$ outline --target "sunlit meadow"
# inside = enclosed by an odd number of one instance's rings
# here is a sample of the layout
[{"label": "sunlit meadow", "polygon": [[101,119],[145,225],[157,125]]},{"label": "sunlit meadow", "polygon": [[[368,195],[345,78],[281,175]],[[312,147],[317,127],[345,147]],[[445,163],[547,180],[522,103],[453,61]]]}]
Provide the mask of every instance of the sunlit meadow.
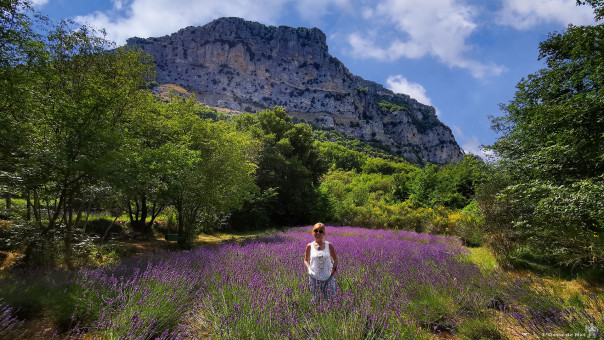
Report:
[{"label": "sunlit meadow", "polygon": [[578,295],[566,300],[553,296],[552,292],[531,279],[511,280],[501,272],[480,268],[469,260],[468,253],[456,239],[399,231],[328,226],[326,239],[334,244],[339,258],[336,295],[328,299],[315,299],[310,289],[303,263],[304,246],[312,240],[309,227],[291,228],[284,232],[275,232],[253,241],[196,249],[186,252],[162,252],[128,259],[108,267],[84,268],[74,272],[22,272],[15,278],[0,283],[0,336],[15,338],[47,333],[42,329],[23,326],[23,319],[35,317],[53,319],[52,333],[62,337],[112,339],[186,339],[210,337],[214,339],[374,339],[426,339],[435,334],[446,333],[469,339],[494,339],[558,333],[586,333],[586,325],[604,330],[602,303],[597,296]]}]

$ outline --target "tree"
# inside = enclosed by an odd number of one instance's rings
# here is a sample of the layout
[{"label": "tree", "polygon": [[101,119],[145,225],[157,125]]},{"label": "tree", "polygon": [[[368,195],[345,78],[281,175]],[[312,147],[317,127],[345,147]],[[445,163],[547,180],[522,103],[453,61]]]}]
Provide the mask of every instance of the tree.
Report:
[{"label": "tree", "polygon": [[[125,120],[153,78],[151,58],[137,51],[120,49],[109,51],[110,44],[107,40],[97,37],[95,31],[85,26],[75,29],[70,22],[62,22],[54,27],[48,36],[37,42],[44,47],[45,56],[36,60],[34,70],[28,73],[28,90],[32,93],[25,98],[27,102],[25,109],[8,117],[9,126],[19,126],[18,153],[14,153],[11,160],[14,165],[13,175],[19,178],[23,192],[34,192],[34,216],[39,226],[46,232],[64,225],[65,257],[70,264],[71,244],[73,227],[79,222],[84,206],[80,197],[102,177],[123,143],[123,129]],[[47,216],[41,216],[41,204],[45,205]],[[42,219],[49,221],[43,228]],[[23,98],[11,98],[11,103]]]},{"label": "tree", "polygon": [[344,146],[330,141],[318,141],[317,145],[324,159],[328,161],[333,169],[351,170],[354,169],[361,171],[368,158],[362,153],[357,151],[351,150]]},{"label": "tree", "polygon": [[215,122],[202,119],[196,115],[195,99],[192,95],[188,100],[174,98],[166,107],[174,125],[170,130],[179,137],[178,144],[171,142],[164,144],[160,149],[165,159],[169,164],[166,176],[166,195],[178,213],[179,243],[184,246],[190,244],[199,231],[214,224],[233,209],[239,209],[257,188],[252,177],[256,167],[251,161],[254,155],[255,143],[246,135],[235,131],[223,121]]},{"label": "tree", "polygon": [[152,226],[156,218],[170,202],[166,197],[168,174],[173,171],[174,163],[171,159],[170,145],[180,145],[183,138],[181,129],[175,116],[169,108],[169,104],[164,103],[151,93],[147,93],[139,102],[128,117],[124,127],[124,135],[125,141],[117,155],[115,163],[120,165],[107,172],[107,180],[117,192],[121,193],[121,205],[129,216],[132,229],[147,236],[152,234]]},{"label": "tree", "polygon": [[[604,189],[604,83],[604,47],[601,43],[604,33],[604,25],[593,26],[570,26],[563,32],[550,34],[547,40],[540,44],[540,58],[545,60],[547,67],[521,80],[514,98],[506,105],[502,105],[503,116],[493,119],[493,129],[503,134],[491,148],[500,159],[499,165],[509,182],[496,191],[497,200],[487,198],[495,207],[487,207],[491,214],[486,221],[492,234],[511,236],[492,244],[496,249],[498,244],[509,244],[500,250],[503,256],[523,260],[523,252],[531,252],[530,256],[549,265],[591,266],[604,266],[604,245],[600,238],[604,229],[604,207],[600,198]],[[593,5],[598,19],[602,17],[604,3],[600,0],[577,1]]]},{"label": "tree", "polygon": [[31,78],[39,61],[45,55],[40,35],[35,32],[36,25],[47,25],[47,20],[35,13],[28,1],[10,0],[0,1],[0,193],[5,191],[7,206],[7,211],[10,211],[10,199],[12,194],[18,191],[19,178],[14,176],[15,166],[14,158],[23,152],[20,147],[26,139],[26,135],[22,133],[23,127],[15,122],[24,117],[27,111],[33,95],[32,87],[34,83]]},{"label": "tree", "polygon": [[[243,114],[236,121],[237,128],[241,131],[247,131],[262,144],[257,162],[256,183],[261,190],[263,199],[255,201],[267,208],[265,212],[270,218],[271,224],[280,226],[307,223],[312,221],[315,202],[319,195],[317,191],[320,179],[327,169],[327,164],[322,158],[318,149],[314,143],[310,126],[306,124],[294,124],[283,108],[277,106],[272,110],[267,110],[254,114]],[[235,214],[232,218],[233,224],[243,223],[249,213],[259,207],[248,203],[243,210]],[[276,192],[276,198],[272,193]]]},{"label": "tree", "polygon": [[562,183],[597,176],[604,172],[604,117],[601,113],[604,109],[603,89],[604,91],[604,61],[603,48],[599,42],[604,37],[604,26],[569,26],[566,32],[550,34],[549,39],[540,44],[540,57],[545,59],[548,67],[520,81],[514,100],[502,108],[506,115],[493,120],[495,130],[504,134],[492,147],[508,166],[520,178],[532,179],[543,178]]}]

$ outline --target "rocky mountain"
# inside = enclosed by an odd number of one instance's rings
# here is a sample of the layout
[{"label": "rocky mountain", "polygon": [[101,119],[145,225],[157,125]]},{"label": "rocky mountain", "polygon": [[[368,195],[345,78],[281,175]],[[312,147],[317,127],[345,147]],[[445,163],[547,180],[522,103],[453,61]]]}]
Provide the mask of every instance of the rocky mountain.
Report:
[{"label": "rocky mountain", "polygon": [[464,156],[450,129],[437,119],[435,108],[420,103],[407,95],[394,93],[381,85],[354,75],[337,59],[329,54],[325,34],[318,29],[267,26],[237,18],[220,18],[202,27],[188,27],[168,36],[144,39],[131,37],[126,45],[139,47],[155,58],[159,84],[177,84],[196,94],[198,100],[212,106],[223,107],[238,111],[254,112],[278,105],[284,107],[291,116],[326,129],[334,129],[364,141],[379,141],[412,162],[443,164],[459,160]]}]

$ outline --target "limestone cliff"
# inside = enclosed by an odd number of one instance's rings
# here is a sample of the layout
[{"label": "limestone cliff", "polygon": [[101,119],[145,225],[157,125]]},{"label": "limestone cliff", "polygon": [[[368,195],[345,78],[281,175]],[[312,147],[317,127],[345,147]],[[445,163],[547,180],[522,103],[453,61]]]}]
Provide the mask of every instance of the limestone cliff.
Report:
[{"label": "limestone cliff", "polygon": [[462,159],[463,153],[454,138],[450,129],[438,120],[433,107],[422,104],[404,94],[396,94],[380,85],[351,74],[341,62],[329,54],[325,34],[317,28],[272,27],[238,18],[221,18],[201,27],[188,27],[168,36],[147,39],[131,38],[126,44],[140,47],[155,58],[159,84],[177,84],[196,94],[197,99],[209,105],[228,108],[233,110],[253,112],[278,105],[284,107],[291,116],[327,128],[331,128],[365,141],[380,141],[397,153],[413,162],[442,164]]}]

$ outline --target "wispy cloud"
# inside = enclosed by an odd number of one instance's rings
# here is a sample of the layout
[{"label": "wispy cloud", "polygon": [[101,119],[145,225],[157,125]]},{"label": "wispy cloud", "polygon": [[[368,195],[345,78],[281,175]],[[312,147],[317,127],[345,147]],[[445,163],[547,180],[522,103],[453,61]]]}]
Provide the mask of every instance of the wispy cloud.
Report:
[{"label": "wispy cloud", "polygon": [[514,27],[519,30],[526,30],[541,24],[548,23],[563,25],[573,24],[578,25],[589,25],[595,23],[593,9],[589,6],[577,6],[575,0],[503,0],[503,7],[497,14],[497,20],[498,24]]},{"label": "wispy cloud", "polygon": [[472,154],[476,155],[480,157],[484,160],[489,160],[492,156],[492,152],[484,149],[482,144],[477,137],[473,135],[469,136],[465,135],[461,129],[457,125],[452,125],[451,127],[457,142],[458,142],[466,154]]},{"label": "wispy cloud", "polygon": [[401,75],[390,75],[386,81],[387,87],[396,93],[401,93],[406,94],[415,99],[419,102],[428,105],[432,105],[431,100],[426,94],[426,90],[421,84],[415,83],[409,81]]},{"label": "wispy cloud", "polygon": [[474,7],[463,4],[455,0],[409,0],[405,1],[385,0],[373,8],[366,7],[361,11],[364,18],[371,19],[375,22],[386,22],[394,26],[398,33],[386,47],[378,46],[375,37],[378,33],[368,34],[351,33],[348,38],[353,53],[361,57],[389,61],[393,61],[403,57],[408,58],[434,57],[440,62],[448,66],[466,69],[476,78],[483,78],[489,76],[496,76],[505,71],[505,67],[491,63],[484,63],[467,56],[473,48],[467,42],[473,32],[478,28],[474,20],[477,15],[477,11]]},{"label": "wispy cloud", "polygon": [[201,25],[220,17],[239,17],[249,20],[258,21],[265,24],[276,24],[286,11],[286,7],[291,7],[305,21],[312,24],[319,24],[321,17],[335,13],[352,13],[354,9],[353,0],[305,0],[301,1],[287,0],[266,0],[260,1],[238,0],[221,1],[209,0],[112,0],[113,8],[107,11],[99,11],[83,16],[75,17],[76,22],[90,24],[96,27],[105,29],[109,38],[119,45],[124,44],[127,38],[135,36],[142,37],[159,36],[173,33],[184,27],[195,25]]},{"label": "wispy cloud", "polygon": [[32,5],[36,7],[40,7],[43,6],[49,2],[49,0],[30,0]]},{"label": "wispy cloud", "polygon": [[263,1],[235,0],[225,1],[203,0],[194,1],[184,0],[134,0],[129,2],[121,0],[113,0],[113,10],[105,12],[95,12],[89,15],[76,17],[75,20],[80,23],[87,23],[100,28],[105,28],[108,34],[108,38],[115,41],[119,45],[124,44],[127,38],[135,36],[142,37],[159,36],[175,32],[187,26],[204,24],[216,18],[227,16],[236,16],[265,23],[274,23],[281,13],[284,5],[290,0],[269,0]]},{"label": "wispy cloud", "polygon": [[122,10],[122,9],[124,5],[124,0],[111,0],[115,9],[118,10]]}]

